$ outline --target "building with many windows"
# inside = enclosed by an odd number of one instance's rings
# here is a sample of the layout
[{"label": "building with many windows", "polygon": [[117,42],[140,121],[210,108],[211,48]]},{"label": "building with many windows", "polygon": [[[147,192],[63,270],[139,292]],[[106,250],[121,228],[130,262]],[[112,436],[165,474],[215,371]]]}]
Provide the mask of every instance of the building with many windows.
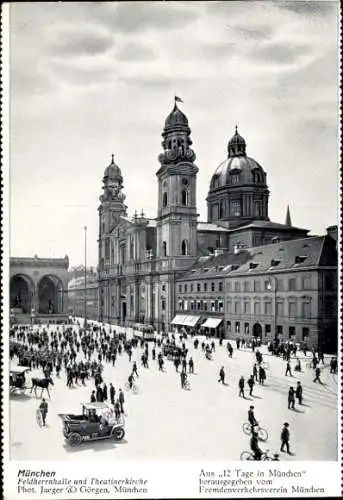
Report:
[{"label": "building with many windows", "polygon": [[318,236],[281,242],[259,247],[238,250],[234,253],[227,252],[222,255],[199,259],[198,263],[178,280],[176,285],[178,310],[175,322],[190,323],[189,316],[194,317],[199,328],[209,328],[209,333],[229,338],[256,336],[268,342],[274,339],[291,340],[298,342],[304,341],[311,345],[321,345],[327,351],[334,351],[337,347],[337,257],[336,240],[329,234],[325,236]]},{"label": "building with many windows", "polygon": [[[162,134],[162,152],[158,158],[160,165],[156,173],[157,181],[156,199],[157,211],[155,218],[147,217],[143,212],[128,216],[123,189],[123,175],[113,156],[103,175],[103,193],[100,197],[99,213],[98,320],[122,324],[147,323],[159,330],[168,330],[175,326],[197,327],[201,322],[203,328],[216,329],[227,335],[229,322],[240,323],[239,330],[252,332],[256,318],[261,318],[257,304],[255,317],[253,299],[246,306],[240,291],[236,290],[239,301],[232,299],[234,308],[238,302],[235,316],[227,316],[229,274],[222,271],[232,265],[231,272],[239,272],[252,258],[254,248],[265,249],[294,240],[307,241],[308,230],[293,226],[288,208],[285,225],[270,221],[268,213],[269,189],[267,183],[267,174],[259,163],[247,155],[245,139],[236,130],[227,147],[227,159],[219,165],[210,179],[207,200],[207,222],[198,221],[196,190],[198,168],[195,162],[196,156],[193,149],[188,119],[176,104],[166,119]],[[261,262],[255,273],[264,273]],[[283,322],[276,325],[287,329]],[[255,268],[249,268],[249,277]],[[294,328],[304,328],[300,324]]]}]

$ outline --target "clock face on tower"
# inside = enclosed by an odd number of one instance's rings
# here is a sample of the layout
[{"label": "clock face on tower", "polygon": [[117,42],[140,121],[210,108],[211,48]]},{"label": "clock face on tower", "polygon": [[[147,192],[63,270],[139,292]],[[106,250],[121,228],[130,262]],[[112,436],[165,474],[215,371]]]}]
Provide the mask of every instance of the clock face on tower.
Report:
[{"label": "clock face on tower", "polygon": [[184,178],[182,180],[182,184],[186,186],[190,183],[189,182],[188,179]]}]

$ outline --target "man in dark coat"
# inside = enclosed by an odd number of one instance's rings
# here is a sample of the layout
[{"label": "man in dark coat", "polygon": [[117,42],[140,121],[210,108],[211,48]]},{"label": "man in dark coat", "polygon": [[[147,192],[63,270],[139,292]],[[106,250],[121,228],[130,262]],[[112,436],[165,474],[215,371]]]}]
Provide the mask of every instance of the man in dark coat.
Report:
[{"label": "man in dark coat", "polygon": [[295,390],[295,395],[298,400],[299,404],[302,404],[303,396],[302,397],[303,389],[300,381],[298,381],[297,383],[296,392]]},{"label": "man in dark coat", "polygon": [[282,452],[284,451],[284,447],[286,446],[286,450],[288,454],[290,454],[289,439],[290,439],[289,424],[290,423],[285,422],[281,432],[281,444],[280,451]]},{"label": "man in dark coat", "polygon": [[285,376],[287,376],[289,374],[291,377],[292,375],[290,361],[287,361],[286,368]]},{"label": "man in dark coat", "polygon": [[322,383],[320,379],[321,370],[318,366],[315,370],[315,377],[313,381],[313,382],[317,382]]},{"label": "man in dark coat", "polygon": [[104,381],[102,391],[103,397],[103,401],[106,401],[108,398],[108,391],[106,383]]},{"label": "man in dark coat", "polygon": [[295,392],[293,387],[290,387],[288,394],[288,409],[293,409],[294,411],[295,399]]},{"label": "man in dark coat", "polygon": [[119,395],[118,397],[120,405],[120,409],[121,413],[124,413],[124,405],[123,407],[125,400],[124,394],[122,390],[123,389],[119,389]]},{"label": "man in dark coat", "polygon": [[224,367],[222,366],[219,373],[219,377],[218,382],[222,382],[220,383],[225,384],[225,374]]},{"label": "man in dark coat", "polygon": [[244,378],[242,375],[239,380],[239,397],[242,396],[245,400],[244,387],[245,383]]},{"label": "man in dark coat", "polygon": [[252,396],[253,388],[255,383],[254,378],[254,377],[255,376],[251,375],[247,382],[247,383],[249,387],[249,395]]},{"label": "man in dark coat", "polygon": [[115,403],[115,389],[112,383],[110,383],[109,391],[111,404],[114,405]]},{"label": "man in dark coat", "polygon": [[48,411],[48,404],[44,398],[43,398],[41,403],[39,407],[42,416],[43,426],[45,426],[46,418]]}]

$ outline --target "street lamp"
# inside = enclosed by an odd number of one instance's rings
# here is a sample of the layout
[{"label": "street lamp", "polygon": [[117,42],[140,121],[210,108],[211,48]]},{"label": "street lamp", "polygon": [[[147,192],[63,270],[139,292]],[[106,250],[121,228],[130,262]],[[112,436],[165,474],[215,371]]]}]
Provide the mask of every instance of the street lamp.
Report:
[{"label": "street lamp", "polygon": [[[270,275],[269,277],[269,281],[267,281],[267,289],[274,292],[273,294],[274,298],[273,303],[274,301],[274,339],[277,340],[277,280],[274,276]],[[273,280],[273,287],[270,280]]]},{"label": "street lamp", "polygon": [[85,260],[84,267],[84,316],[84,328],[88,327],[87,326],[87,226],[84,226],[84,262]]}]

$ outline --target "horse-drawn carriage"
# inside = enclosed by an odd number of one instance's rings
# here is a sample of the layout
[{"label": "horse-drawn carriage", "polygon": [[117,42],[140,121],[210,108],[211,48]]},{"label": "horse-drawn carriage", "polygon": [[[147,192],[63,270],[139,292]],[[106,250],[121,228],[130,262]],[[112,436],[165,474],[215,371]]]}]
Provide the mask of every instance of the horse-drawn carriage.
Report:
[{"label": "horse-drawn carriage", "polygon": [[26,379],[25,375],[27,371],[31,371],[29,370],[31,369],[26,366],[18,366],[10,368],[10,372],[9,382],[10,388],[10,393],[14,393],[14,392],[18,391],[22,393],[28,388],[26,385]]}]

